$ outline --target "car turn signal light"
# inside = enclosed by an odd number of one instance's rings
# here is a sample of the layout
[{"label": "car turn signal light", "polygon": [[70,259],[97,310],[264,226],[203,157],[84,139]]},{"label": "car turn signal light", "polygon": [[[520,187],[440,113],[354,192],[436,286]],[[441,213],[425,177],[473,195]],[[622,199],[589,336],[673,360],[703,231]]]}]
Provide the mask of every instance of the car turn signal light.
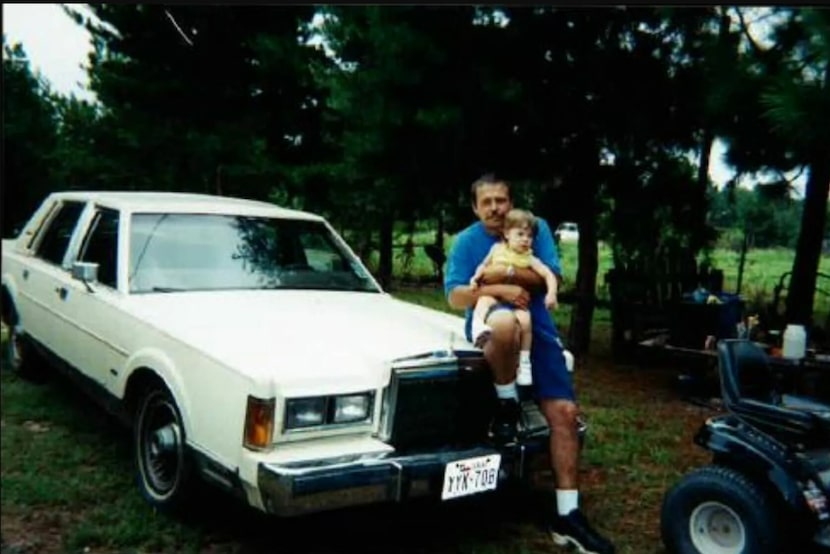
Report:
[{"label": "car turn signal light", "polygon": [[274,399],[261,399],[248,395],[244,434],[244,447],[254,450],[262,450],[267,449],[270,445],[272,440],[274,423]]}]

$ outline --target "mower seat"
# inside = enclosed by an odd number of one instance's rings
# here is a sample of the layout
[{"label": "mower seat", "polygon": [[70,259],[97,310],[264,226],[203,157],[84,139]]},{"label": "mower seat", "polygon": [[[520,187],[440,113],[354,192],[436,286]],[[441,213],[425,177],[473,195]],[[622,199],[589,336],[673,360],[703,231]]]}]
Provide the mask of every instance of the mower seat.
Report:
[{"label": "mower seat", "polygon": [[828,404],[819,400],[807,397],[797,396],[785,394],[781,396],[782,404],[786,407],[794,409],[808,411],[817,413],[817,415],[822,416],[824,411],[830,417],[830,404]]},{"label": "mower seat", "polygon": [[726,408],[745,421],[775,436],[800,439],[821,435],[830,436],[830,405],[807,397],[792,395],[782,395],[776,388],[775,378],[767,357],[763,350],[752,342],[744,339],[723,339],[718,344],[718,359],[722,395]]}]

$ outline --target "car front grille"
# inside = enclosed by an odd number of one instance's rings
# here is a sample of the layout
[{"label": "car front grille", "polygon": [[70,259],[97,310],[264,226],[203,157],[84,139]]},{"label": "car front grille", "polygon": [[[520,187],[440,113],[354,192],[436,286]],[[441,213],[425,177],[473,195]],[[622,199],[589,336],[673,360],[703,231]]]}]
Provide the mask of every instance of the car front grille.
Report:
[{"label": "car front grille", "polygon": [[413,451],[424,449],[457,448],[485,441],[494,402],[494,389],[490,372],[480,352],[473,355],[453,357],[443,361],[439,358],[423,360],[418,364],[394,368],[389,386],[384,397],[384,409],[381,434],[383,439],[400,451]]}]

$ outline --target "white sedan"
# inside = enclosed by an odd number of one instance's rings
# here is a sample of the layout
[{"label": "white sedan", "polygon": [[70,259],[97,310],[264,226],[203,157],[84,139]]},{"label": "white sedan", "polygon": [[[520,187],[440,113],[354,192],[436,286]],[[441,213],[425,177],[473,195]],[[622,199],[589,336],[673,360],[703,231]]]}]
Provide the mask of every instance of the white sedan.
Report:
[{"label": "white sedan", "polygon": [[579,235],[578,224],[571,222],[564,222],[558,225],[554,233],[554,236],[557,242],[564,243],[577,243],[579,239]]},{"label": "white sedan", "polygon": [[495,490],[505,479],[527,477],[530,466],[547,470],[548,430],[543,420],[532,419],[521,442],[497,446],[486,435],[495,393],[482,354],[463,338],[461,318],[398,300],[385,293],[350,248],[322,217],[254,201],[193,194],[120,192],[67,192],[50,194],[16,238],[2,241],[2,317],[11,332],[6,351],[11,367],[25,378],[41,373],[44,354],[133,429],[135,464],[141,493],[154,507],[175,508],[188,498],[196,477],[239,496],[253,507],[274,514],[289,515],[373,502],[401,501],[422,495],[448,499]]}]

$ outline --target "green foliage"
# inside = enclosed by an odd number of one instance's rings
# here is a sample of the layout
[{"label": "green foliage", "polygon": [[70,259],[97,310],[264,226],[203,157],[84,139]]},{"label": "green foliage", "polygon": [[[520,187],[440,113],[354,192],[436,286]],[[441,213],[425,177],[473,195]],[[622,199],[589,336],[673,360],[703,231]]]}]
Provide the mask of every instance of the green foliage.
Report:
[{"label": "green foliage", "polygon": [[[755,42],[741,7],[733,9],[739,21],[739,32],[746,40],[747,50],[735,49],[733,69],[723,65],[718,66],[720,81],[712,93],[718,110],[718,132],[725,136],[729,145],[727,159],[742,174],[769,171],[781,174],[792,169],[806,170],[808,176],[793,268],[793,294],[788,297],[787,316],[789,321],[809,322],[816,288],[816,276],[821,254],[830,184],[830,161],[826,147],[830,140],[829,126],[815,123],[830,119],[830,89],[826,85],[830,71],[830,51],[827,46],[830,35],[830,19],[826,10],[780,7],[767,10],[778,20],[772,27],[772,44],[766,45]],[[766,225],[748,222],[765,230]],[[758,219],[750,213],[748,219]]]},{"label": "green foliage", "polygon": [[830,62],[830,18],[826,10],[806,8],[789,12],[784,23],[776,29],[779,44],[791,47],[789,51],[779,47],[784,60],[770,71],[770,80],[760,96],[761,105],[765,108],[764,114],[771,124],[774,132],[804,156],[808,156],[815,144],[830,144],[830,130],[827,125],[815,125],[816,121],[830,121],[830,95],[827,90],[826,76]]},{"label": "green foliage", "polygon": [[143,5],[93,5],[93,10],[100,23],[85,22],[97,47],[91,57],[91,84],[104,107],[100,123],[106,142],[106,158],[125,170],[120,175],[107,173],[93,186],[132,189],[199,191],[266,199],[277,181],[285,180],[285,190],[294,193],[285,165],[302,158],[314,146],[313,119],[304,103],[311,89],[304,63],[316,53],[299,42],[298,27],[314,13],[312,7],[288,7],[278,8],[195,6],[172,8]]},{"label": "green foliage", "polygon": [[797,240],[803,202],[790,197],[790,188],[787,182],[776,185],[759,185],[752,189],[741,188],[731,184],[718,191],[712,191],[710,195],[710,221],[715,226],[729,231],[722,244],[739,250],[745,232],[747,232],[750,247],[764,248],[778,246],[794,248]]},{"label": "green foliage", "polygon": [[[577,220],[586,236],[597,236],[613,246],[619,263],[657,264],[666,259],[694,258],[715,240],[707,221],[706,156],[689,163],[689,153],[707,152],[715,135],[727,138],[730,160],[742,174],[763,169],[782,171],[806,165],[806,155],[827,142],[825,127],[806,123],[826,119],[826,99],[818,86],[827,50],[826,14],[820,10],[779,8],[774,47],[745,51],[733,24],[743,12],[730,8],[584,8],[437,6],[176,6],[95,4],[91,6],[100,23],[85,21],[71,6],[65,9],[92,32],[91,85],[101,102],[99,109],[73,99],[54,99],[54,145],[36,143],[37,155],[52,163],[26,163],[30,168],[50,168],[51,177],[31,177],[31,183],[51,181],[49,187],[200,191],[265,199],[323,213],[337,226],[354,230],[361,253],[379,246],[381,274],[392,272],[391,231],[393,222],[439,221],[451,233],[470,221],[468,185],[483,172],[493,170],[515,181],[517,203],[555,223]],[[775,215],[764,219],[760,203],[740,216],[752,224],[758,244],[794,244],[786,229],[793,210],[772,199]],[[592,287],[594,252],[585,252],[585,287]]]},{"label": "green foliage", "polygon": [[10,236],[13,230],[23,224],[43,198],[54,186],[50,173],[49,157],[56,140],[56,112],[50,101],[50,90],[41,77],[31,71],[29,60],[21,44],[8,45],[4,33],[3,38],[3,184],[2,233],[4,237]]}]

